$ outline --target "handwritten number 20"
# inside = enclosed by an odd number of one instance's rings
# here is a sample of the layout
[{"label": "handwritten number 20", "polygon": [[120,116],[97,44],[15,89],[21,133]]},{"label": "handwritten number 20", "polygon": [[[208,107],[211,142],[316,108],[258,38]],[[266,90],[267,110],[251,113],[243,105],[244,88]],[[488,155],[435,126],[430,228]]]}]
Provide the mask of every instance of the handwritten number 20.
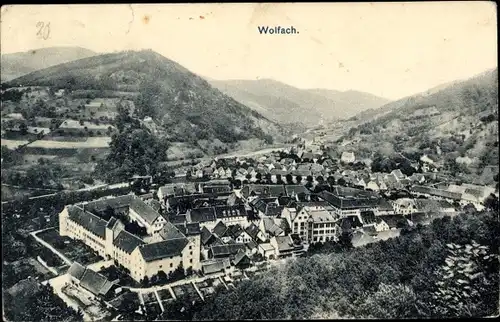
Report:
[{"label": "handwritten number 20", "polygon": [[36,35],[40,38],[47,40],[50,34],[50,22],[46,23],[39,21],[36,25],[38,31]]}]

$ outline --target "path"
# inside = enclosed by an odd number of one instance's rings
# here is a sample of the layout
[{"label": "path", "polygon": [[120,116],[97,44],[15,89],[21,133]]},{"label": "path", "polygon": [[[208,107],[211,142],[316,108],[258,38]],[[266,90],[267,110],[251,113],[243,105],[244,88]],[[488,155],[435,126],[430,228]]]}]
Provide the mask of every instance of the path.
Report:
[{"label": "path", "polygon": [[114,265],[114,261],[112,260],[104,260],[91,264],[87,265],[87,269],[88,268],[96,272],[101,270],[101,267],[108,267]]},{"label": "path", "polygon": [[71,307],[77,311],[79,310],[80,308],[83,314],[83,320],[86,321],[90,321],[92,320],[91,316],[88,315],[83,308],[80,307],[78,303],[65,294],[62,290],[66,283],[69,283],[69,275],[65,274],[63,275],[62,275],[47,281],[53,288],[55,294],[59,296],[69,307]]},{"label": "path", "polygon": [[[131,291],[138,293],[147,293],[152,292],[163,289],[169,289],[169,288],[190,283],[202,282],[208,279],[212,279],[217,278],[223,276],[225,276],[225,273],[219,273],[208,276],[197,277],[186,279],[181,280],[174,282],[158,286],[154,286],[146,288],[141,288],[123,287],[128,289]],[[171,293],[173,293],[172,290]]]},{"label": "path", "polygon": [[38,233],[45,230],[54,228],[55,227],[51,227],[49,228],[37,231],[30,233],[39,243],[43,245],[49,249],[55,254],[63,260],[66,264],[71,265],[72,265],[73,262],[70,260],[64,255],[52,246],[37,236]]}]

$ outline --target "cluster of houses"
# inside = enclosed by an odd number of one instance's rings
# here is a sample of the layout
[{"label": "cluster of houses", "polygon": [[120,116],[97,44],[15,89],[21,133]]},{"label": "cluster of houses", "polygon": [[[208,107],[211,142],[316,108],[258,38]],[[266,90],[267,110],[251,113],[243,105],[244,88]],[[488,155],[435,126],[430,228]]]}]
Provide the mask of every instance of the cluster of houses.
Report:
[{"label": "cluster of houses", "polygon": [[[317,182],[314,190],[292,182],[258,184],[248,181],[236,188],[226,177],[229,172],[233,178],[234,171],[244,174],[241,169],[218,167],[218,160],[200,166],[198,170],[203,172],[210,167],[212,175],[225,175],[209,181],[174,183],[157,188],[155,196],[151,193],[139,197],[132,194],[69,205],[59,214],[59,230],[61,235],[81,240],[102,256],[111,259],[128,270],[131,277],[137,281],[155,276],[159,272],[172,273],[179,267],[209,274],[224,272],[235,268],[244,269],[258,261],[303,255],[313,243],[338,241],[344,232],[352,232],[353,244],[361,245],[382,238],[395,236],[401,228],[417,224],[425,224],[440,216],[453,215],[465,205],[471,205],[480,211],[484,199],[496,189],[474,185],[423,185],[436,174],[419,173],[407,178],[399,169],[388,173],[369,173],[347,170],[331,174],[337,182],[342,178],[347,182],[356,182],[352,187]],[[300,160],[288,158],[260,162],[256,167],[245,167],[246,175],[252,176],[257,173],[276,174],[286,168],[290,175],[306,166],[310,172],[328,173],[325,160],[317,154],[303,153]],[[389,201],[379,192],[409,186],[408,196]],[[145,229],[145,235],[139,236],[124,228],[132,221]],[[328,189],[315,189],[327,184]],[[241,160],[233,165],[242,165]]]}]

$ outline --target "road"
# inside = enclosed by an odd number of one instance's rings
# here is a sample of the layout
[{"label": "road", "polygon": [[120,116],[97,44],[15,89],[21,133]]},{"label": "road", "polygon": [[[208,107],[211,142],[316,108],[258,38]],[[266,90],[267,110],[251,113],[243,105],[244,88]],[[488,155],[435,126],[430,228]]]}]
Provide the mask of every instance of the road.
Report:
[{"label": "road", "polygon": [[82,309],[83,317],[83,321],[91,321],[92,317],[88,315],[78,303],[66,295],[62,290],[65,285],[70,282],[68,273],[63,275],[59,276],[47,281],[53,288],[55,294],[59,296],[68,306],[78,311],[78,309]]}]

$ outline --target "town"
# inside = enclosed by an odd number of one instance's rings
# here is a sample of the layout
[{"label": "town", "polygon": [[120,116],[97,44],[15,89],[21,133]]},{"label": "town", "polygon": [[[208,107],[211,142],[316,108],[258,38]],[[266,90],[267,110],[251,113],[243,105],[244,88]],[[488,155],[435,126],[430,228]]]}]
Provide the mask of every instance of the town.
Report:
[{"label": "town", "polygon": [[[407,177],[399,168],[389,173],[373,172],[356,158],[355,152],[344,152],[338,160],[316,149],[306,151],[301,144],[286,151],[281,150],[254,158],[217,158],[199,163],[183,172],[184,179],[158,187],[149,176],[136,177],[128,184],[140,188],[123,195],[113,195],[66,205],[53,221],[54,226],[31,233],[36,240],[66,264],[67,271],[56,272],[58,276],[48,281],[62,299],[91,319],[100,319],[119,314],[139,314],[150,314],[162,312],[166,303],[187,292],[199,300],[212,295],[218,285],[228,288],[287,260],[302,256],[319,245],[326,243],[350,243],[355,247],[399,236],[401,230],[430,223],[433,219],[474,210],[482,210],[499,197],[495,188],[446,180],[439,173],[439,167],[428,156],[415,163],[414,173]],[[73,260],[66,256],[74,247],[87,249],[91,258],[101,259],[91,263]],[[39,261],[50,271],[56,270],[39,257]],[[31,283],[29,279],[18,283]]]}]

